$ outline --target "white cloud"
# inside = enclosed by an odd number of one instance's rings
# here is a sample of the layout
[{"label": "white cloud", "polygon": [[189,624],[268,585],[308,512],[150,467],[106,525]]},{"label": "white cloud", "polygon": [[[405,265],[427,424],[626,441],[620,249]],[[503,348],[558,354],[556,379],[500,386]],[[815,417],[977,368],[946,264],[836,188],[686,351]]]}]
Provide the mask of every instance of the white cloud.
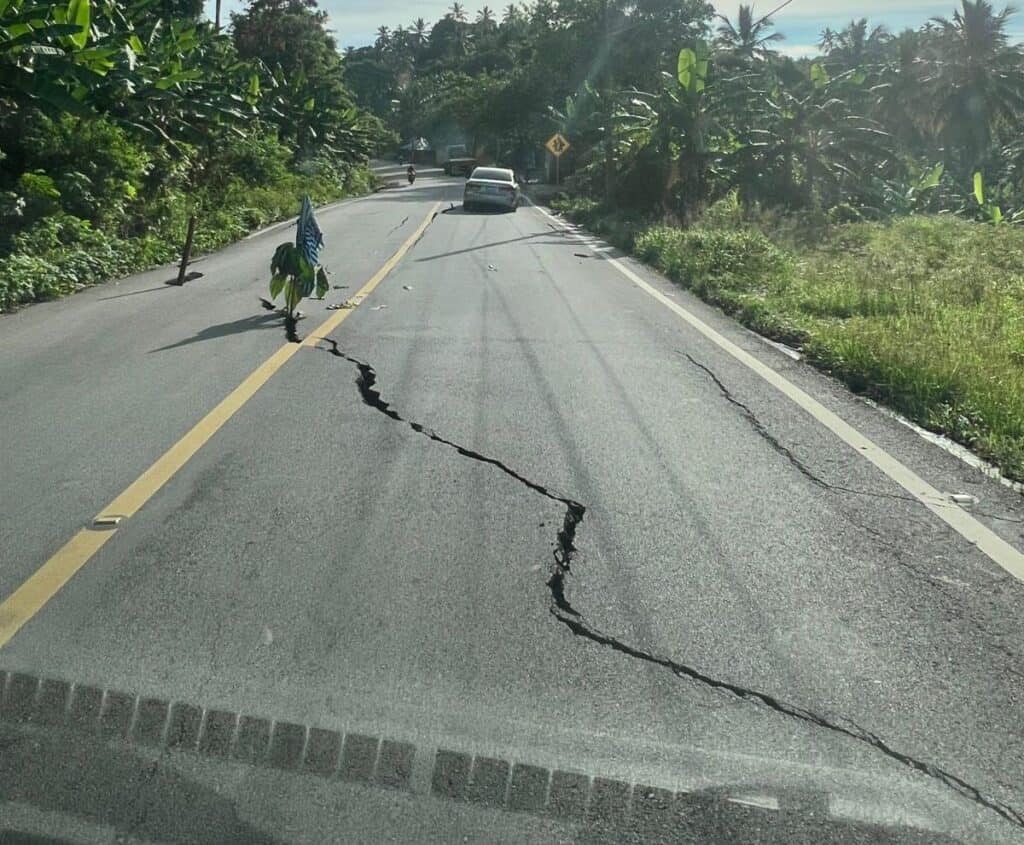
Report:
[{"label": "white cloud", "polygon": [[787,44],[783,42],[773,47],[780,53],[795,59],[814,57],[820,55],[820,49],[815,45],[809,45]]}]

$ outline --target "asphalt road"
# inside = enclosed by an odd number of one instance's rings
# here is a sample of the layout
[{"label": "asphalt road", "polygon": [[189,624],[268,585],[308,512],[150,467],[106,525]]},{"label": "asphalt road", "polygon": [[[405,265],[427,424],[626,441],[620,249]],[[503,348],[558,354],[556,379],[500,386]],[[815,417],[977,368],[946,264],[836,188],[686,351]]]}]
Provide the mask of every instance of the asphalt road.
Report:
[{"label": "asphalt road", "polygon": [[[1017,841],[1024,836],[1024,632],[1020,623],[1024,585],[783,393],[649,292],[648,285],[804,391],[942,494],[974,494],[971,517],[1020,550],[1021,498],[650,272],[528,206],[513,214],[465,214],[458,203],[461,181],[422,177],[416,184],[318,211],[333,288],[324,302],[304,301],[298,333],[306,338],[427,223],[395,268],[325,340],[299,347],[1,649],[0,822],[78,841],[182,839],[192,841],[714,841],[793,841],[881,841],[881,825],[908,825],[925,832],[893,841]],[[286,224],[195,262],[200,278],[169,288],[167,267],[0,318],[0,624],[16,590],[252,372],[288,344],[280,316],[261,307],[272,249],[293,232]],[[237,763],[208,752],[219,713],[231,714],[228,757],[240,757],[247,714],[272,739]],[[345,738],[329,779],[300,771],[331,737]],[[559,796],[581,774],[587,799],[574,812]],[[80,718],[91,688],[106,690],[94,715]],[[287,757],[288,724],[301,726],[295,759]],[[359,737],[377,744],[360,771]],[[32,686],[39,677],[76,685]]]}]

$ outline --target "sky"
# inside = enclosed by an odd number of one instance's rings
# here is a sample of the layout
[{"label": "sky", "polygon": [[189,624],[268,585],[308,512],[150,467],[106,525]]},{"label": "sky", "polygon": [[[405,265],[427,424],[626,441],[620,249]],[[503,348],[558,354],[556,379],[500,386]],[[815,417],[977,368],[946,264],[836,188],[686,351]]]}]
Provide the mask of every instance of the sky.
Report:
[{"label": "sky", "polygon": [[[824,27],[840,28],[854,18],[867,17],[872,26],[883,24],[895,32],[907,27],[916,28],[935,15],[952,16],[955,0],[937,2],[931,0],[794,0],[774,18],[777,29],[787,37],[778,48],[794,56],[811,55]],[[377,28],[383,24],[391,28],[401,24],[406,26],[419,16],[432,23],[443,16],[451,4],[450,0],[425,0],[421,2],[406,0],[319,0],[319,4],[330,15],[330,24],[341,46],[363,46],[373,43]],[[1024,11],[1012,19],[1009,28],[1015,37],[1024,40]],[[740,0],[727,4],[715,4],[718,10],[733,18]],[[477,9],[486,4],[480,0],[463,0],[463,4],[474,18]],[[768,12],[781,1],[754,3],[755,14]],[[223,0],[223,10],[237,10],[245,5],[238,0]],[[508,0],[492,0],[488,4],[497,13],[508,4]],[[1006,3],[994,0],[995,9],[1001,9]],[[213,3],[207,0],[209,15],[213,16]]]}]

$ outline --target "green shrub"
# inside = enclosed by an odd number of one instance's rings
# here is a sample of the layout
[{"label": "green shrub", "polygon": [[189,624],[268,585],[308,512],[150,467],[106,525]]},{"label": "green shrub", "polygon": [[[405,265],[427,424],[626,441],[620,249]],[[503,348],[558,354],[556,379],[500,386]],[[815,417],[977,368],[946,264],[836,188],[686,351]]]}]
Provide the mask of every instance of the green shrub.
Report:
[{"label": "green shrub", "polygon": [[51,175],[60,192],[61,207],[69,213],[96,223],[112,223],[120,219],[126,208],[141,192],[152,164],[152,158],[143,145],[131,137],[117,125],[102,117],[79,118],[68,115],[55,119],[38,112],[28,123],[23,137],[19,140],[23,156],[29,157],[35,167]]},{"label": "green shrub", "polygon": [[747,230],[683,229],[656,226],[637,237],[635,248],[640,257],[652,263],[674,280],[694,289],[703,296],[716,296],[724,292],[741,293],[764,289],[777,284],[779,278],[790,271],[790,258],[759,232]]},{"label": "green shrub", "polygon": [[[59,210],[52,193],[59,193],[52,179],[42,174],[25,174],[18,187],[31,189],[32,195],[54,203],[49,214],[14,232],[0,247],[0,313],[28,302],[56,297],[147,267],[175,261],[180,254],[190,212],[199,218],[193,250],[198,254],[217,249],[262,226],[296,214],[301,197],[308,193],[317,204],[366,191],[374,178],[368,169],[334,165],[322,159],[308,159],[302,176],[279,168],[282,147],[274,140],[264,139],[262,143],[238,144],[227,151],[221,160],[248,161],[246,176],[275,174],[272,180],[253,185],[247,178],[233,177],[220,186],[208,185],[196,192],[168,188],[154,197],[142,195],[133,207],[142,211],[136,220],[112,226],[95,225],[89,220]],[[174,171],[166,161],[161,166]]]},{"label": "green shrub", "polygon": [[24,218],[29,221],[51,214],[60,209],[61,194],[54,180],[49,176],[41,172],[22,173],[17,182],[16,190],[23,200]]},{"label": "green shrub", "polygon": [[261,132],[254,131],[242,137],[229,133],[218,139],[213,146],[213,153],[205,164],[204,183],[209,186],[220,186],[239,181],[252,185],[277,185],[288,177],[292,154],[288,147],[279,141],[275,131],[267,129]]}]

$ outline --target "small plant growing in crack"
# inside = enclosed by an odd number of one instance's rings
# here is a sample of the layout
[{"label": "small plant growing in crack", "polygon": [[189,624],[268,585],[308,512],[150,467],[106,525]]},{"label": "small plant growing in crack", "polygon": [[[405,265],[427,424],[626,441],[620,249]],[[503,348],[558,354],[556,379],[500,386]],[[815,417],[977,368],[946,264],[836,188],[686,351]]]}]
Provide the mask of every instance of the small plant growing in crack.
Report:
[{"label": "small plant growing in crack", "polygon": [[283,311],[290,341],[298,341],[295,331],[298,302],[316,292],[317,298],[322,298],[330,287],[325,269],[319,265],[319,253],[323,243],[323,236],[315,218],[310,197],[304,196],[297,224],[295,243],[285,242],[278,246],[271,261],[270,267],[272,276],[269,288],[271,301],[283,294],[285,306]]}]

